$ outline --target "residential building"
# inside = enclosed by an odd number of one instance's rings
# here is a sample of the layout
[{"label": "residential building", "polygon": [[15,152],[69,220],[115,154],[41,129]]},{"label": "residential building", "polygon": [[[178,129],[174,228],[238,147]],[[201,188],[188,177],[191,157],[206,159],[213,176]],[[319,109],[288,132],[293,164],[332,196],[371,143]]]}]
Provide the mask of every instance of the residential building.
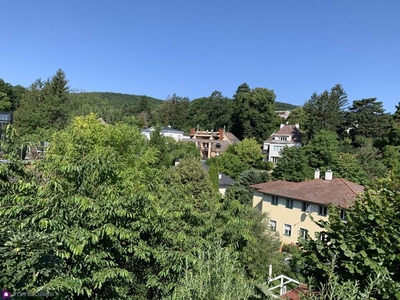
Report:
[{"label": "residential building", "polygon": [[[187,139],[189,139],[189,136],[184,136],[184,132],[176,129],[171,128],[171,126],[165,126],[161,128],[161,135],[171,137],[175,139],[177,141]],[[151,127],[146,129],[141,129],[141,133],[147,137],[149,140],[152,132],[156,129],[155,127]]]},{"label": "residential building", "polygon": [[299,237],[304,237],[307,233],[313,238],[316,232],[322,230],[311,219],[308,215],[312,215],[315,220],[328,220],[328,205],[333,204],[342,207],[341,216],[345,221],[345,209],[353,202],[354,202],[359,194],[364,192],[364,187],[342,178],[333,178],[333,173],[329,169],[325,174],[325,179],[319,178],[320,172],[316,170],[315,175],[315,179],[302,182],[290,182],[281,180],[268,182],[252,185],[251,187],[254,191],[253,202],[253,206],[257,209],[268,214],[270,219],[270,226],[279,233],[284,243],[296,243]]},{"label": "residential building", "polygon": [[281,124],[279,130],[271,135],[263,144],[263,151],[266,155],[266,160],[276,163],[278,159],[281,155],[280,156],[280,152],[285,146],[292,147],[302,147],[301,134],[299,128],[299,124],[292,125],[286,124]]},{"label": "residential building", "polygon": [[275,111],[275,112],[280,118],[287,119],[289,117],[290,113],[290,111],[286,110],[288,111]]},{"label": "residential building", "polygon": [[13,113],[8,111],[0,111],[0,138],[1,142],[4,142],[5,140],[5,136],[6,128],[8,124],[12,123],[13,119]]},{"label": "residential building", "polygon": [[[235,180],[233,179],[229,176],[223,173],[219,172],[219,192],[220,192],[222,196],[224,196],[227,188],[231,185],[235,183]],[[207,172],[209,171],[209,167],[207,164],[203,163],[202,162],[203,167]]]},{"label": "residential building", "polygon": [[204,160],[221,155],[225,151],[227,150],[228,146],[237,143],[241,141],[230,132],[225,132],[224,128],[220,128],[217,132],[211,131],[201,131],[191,128],[190,133],[190,141],[194,142],[199,150],[200,151],[201,159]]}]

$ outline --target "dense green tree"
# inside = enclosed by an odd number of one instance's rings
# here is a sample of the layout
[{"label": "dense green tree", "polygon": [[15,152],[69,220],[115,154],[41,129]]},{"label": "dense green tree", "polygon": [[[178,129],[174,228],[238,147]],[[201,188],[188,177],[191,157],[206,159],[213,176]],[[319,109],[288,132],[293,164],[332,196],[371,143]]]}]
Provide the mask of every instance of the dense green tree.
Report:
[{"label": "dense green tree", "polygon": [[337,152],[339,145],[338,139],[338,135],[334,132],[325,130],[322,130],[317,133],[314,136],[304,148],[309,161],[309,166],[315,169],[317,168],[322,169],[332,169],[334,157]]},{"label": "dense green tree", "polygon": [[241,173],[249,168],[238,156],[233,153],[227,152],[224,153],[224,154],[218,157],[217,156],[218,167],[220,171],[221,172],[226,174],[235,179],[237,179]]},{"label": "dense green tree", "polygon": [[8,105],[5,107],[12,111],[14,111],[18,108],[20,100],[22,96],[22,95],[26,90],[25,88],[19,85],[13,86],[10,84],[5,82],[4,80],[0,79],[0,92],[3,96],[3,98],[7,98],[7,99],[11,104],[12,105],[8,108]]},{"label": "dense green tree", "polygon": [[344,178],[355,183],[364,185],[368,185],[371,181],[367,173],[363,168],[360,162],[357,160],[356,155],[348,153],[335,153],[333,157],[332,166],[332,170],[334,170],[335,177]]},{"label": "dense green tree", "polygon": [[308,164],[308,160],[306,152],[304,148],[296,147],[286,147],[281,150],[281,157],[279,158],[275,168],[273,170],[273,177],[276,179],[280,179],[289,181],[298,182],[313,178],[313,170]]},{"label": "dense green tree", "polygon": [[253,167],[259,166],[264,157],[262,153],[261,148],[256,139],[252,138],[246,138],[239,143],[229,146],[227,152],[235,154],[241,161],[247,165],[249,169]]},{"label": "dense green tree", "polygon": [[307,122],[307,117],[305,111],[303,107],[299,106],[300,107],[297,107],[291,111],[287,121],[290,124],[296,124],[296,123],[302,126]]},{"label": "dense green tree", "polygon": [[218,192],[219,190],[219,177],[217,164],[218,163],[214,162],[210,164],[209,171],[209,175],[212,186],[214,190],[214,191]]},{"label": "dense green tree", "polygon": [[215,243],[204,247],[195,251],[195,260],[192,267],[192,262],[187,262],[185,273],[174,292],[171,299],[175,300],[179,300],[194,299],[192,300],[213,299],[217,300],[240,299],[247,300],[254,295],[254,284],[246,275],[238,259],[238,253],[227,247],[222,247],[221,243]]},{"label": "dense green tree", "polygon": [[150,133],[150,140],[149,142],[150,146],[155,148],[158,152],[157,156],[158,158],[158,165],[161,167],[165,167],[163,168],[170,167],[172,164],[172,158],[168,143],[168,138],[162,135],[161,132],[161,127],[157,126],[156,126],[154,131]]},{"label": "dense green tree", "polygon": [[362,288],[368,285],[367,274],[381,274],[389,277],[378,285],[375,297],[379,299],[398,299],[400,295],[399,291],[400,283],[400,254],[399,250],[400,236],[399,210],[400,200],[399,186],[400,178],[394,173],[390,178],[384,179],[377,182],[373,189],[369,190],[355,202],[353,206],[347,209],[347,221],[343,222],[340,216],[340,208],[330,207],[329,221],[318,221],[317,223],[325,232],[322,239],[319,233],[316,239],[308,238],[299,242],[303,250],[302,255],[306,262],[303,266],[303,272],[309,276],[315,276],[323,285],[328,279],[330,261],[335,260],[336,270],[341,282],[357,280]]},{"label": "dense green tree", "polygon": [[[68,117],[70,123],[76,116],[84,116],[88,115],[92,113],[96,114],[99,118],[103,119],[106,123],[113,124],[122,121],[129,123],[127,119],[124,120],[124,118],[122,110],[111,105],[109,103],[106,99],[101,98],[95,94],[91,93],[71,93],[69,97],[70,97],[70,101],[68,105]],[[138,120],[136,120],[135,123],[136,125]]]},{"label": "dense green tree", "polygon": [[247,137],[256,139],[260,142],[264,141],[273,131],[279,122],[279,117],[274,113],[275,103],[275,99],[276,97],[274,92],[265,88],[256,88],[251,90],[247,84],[242,84],[238,88],[234,97],[234,105],[232,119],[233,117],[233,125],[232,132],[240,139]]},{"label": "dense green tree", "polygon": [[35,132],[38,129],[48,129],[52,128],[59,129],[63,128],[67,125],[68,117],[69,90],[68,81],[65,76],[65,74],[62,70],[58,70],[56,74],[50,79],[44,81],[37,79],[23,95],[21,99],[20,104],[14,115],[14,121],[16,126],[22,135]]},{"label": "dense green tree", "polygon": [[200,160],[200,153],[197,147],[196,148],[196,144],[189,141],[178,141],[172,144],[171,154],[173,162],[178,161],[183,158],[188,158],[192,157],[197,159]]},{"label": "dense green tree", "polygon": [[354,140],[357,136],[361,136],[375,140],[380,138],[387,134],[389,129],[389,125],[390,115],[387,113],[385,113],[382,102],[378,102],[376,98],[366,98],[368,99],[355,100],[349,110],[347,121],[351,128],[350,133]]},{"label": "dense green tree", "polygon": [[334,132],[339,132],[344,124],[345,116],[344,111],[348,104],[347,94],[346,93],[340,84],[336,84],[329,92],[327,90],[320,94],[314,93],[304,106],[304,110],[306,114],[307,120],[304,125],[309,139],[310,139],[320,130],[326,130]]},{"label": "dense green tree", "polygon": [[189,114],[190,102],[187,97],[181,97],[174,94],[168,97],[161,106],[159,112],[160,123],[165,126],[171,126],[176,129],[183,130],[185,129],[188,119]]},{"label": "dense green tree", "polygon": [[11,110],[12,104],[9,97],[8,96],[5,92],[0,92],[0,111],[9,111]]}]

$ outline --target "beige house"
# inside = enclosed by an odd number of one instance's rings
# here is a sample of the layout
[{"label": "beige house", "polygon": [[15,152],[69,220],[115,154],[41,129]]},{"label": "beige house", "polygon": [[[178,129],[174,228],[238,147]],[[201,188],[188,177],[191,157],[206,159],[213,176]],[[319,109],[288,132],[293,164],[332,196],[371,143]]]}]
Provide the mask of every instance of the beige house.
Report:
[{"label": "beige house", "polygon": [[195,143],[200,152],[201,159],[204,160],[221,155],[222,153],[226,151],[229,145],[234,144],[240,142],[240,140],[230,132],[226,132],[222,127],[217,132],[211,131],[201,131],[191,127],[190,134],[190,141]]},{"label": "beige house", "polygon": [[266,160],[271,162],[276,163],[278,159],[281,155],[280,156],[280,152],[285,146],[292,147],[302,147],[301,134],[299,128],[299,124],[292,125],[286,124],[281,124],[280,129],[272,134],[268,139],[264,141],[263,146],[263,151],[266,155]]},{"label": "beige house", "polygon": [[318,169],[315,173],[315,179],[302,182],[290,182],[281,180],[262,183],[250,186],[254,191],[253,202],[253,206],[261,211],[269,214],[270,222],[270,226],[279,233],[284,243],[296,243],[299,237],[305,237],[307,232],[313,238],[316,231],[322,231],[310,218],[310,213],[315,220],[321,219],[328,220],[328,204],[334,204],[342,207],[341,216],[345,220],[345,208],[355,201],[357,195],[364,192],[364,187],[344,179],[340,178],[332,178],[332,171],[327,171],[325,175],[325,179],[319,178],[319,173]]}]

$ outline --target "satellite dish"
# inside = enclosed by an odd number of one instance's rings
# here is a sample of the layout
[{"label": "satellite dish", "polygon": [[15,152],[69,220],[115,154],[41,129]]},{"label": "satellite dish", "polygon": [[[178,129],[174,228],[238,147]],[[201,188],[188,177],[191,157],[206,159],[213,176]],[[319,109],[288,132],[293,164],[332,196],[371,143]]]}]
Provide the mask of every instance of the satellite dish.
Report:
[{"label": "satellite dish", "polygon": [[307,213],[311,213],[316,211],[314,206],[312,205],[308,205],[307,209],[306,210]]}]

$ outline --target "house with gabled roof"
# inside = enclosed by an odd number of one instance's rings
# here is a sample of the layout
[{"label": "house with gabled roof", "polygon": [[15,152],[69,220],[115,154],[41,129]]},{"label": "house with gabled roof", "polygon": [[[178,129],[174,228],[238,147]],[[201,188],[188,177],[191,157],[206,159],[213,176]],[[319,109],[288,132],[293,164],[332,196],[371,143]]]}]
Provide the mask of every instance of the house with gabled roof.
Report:
[{"label": "house with gabled roof", "polygon": [[333,178],[333,172],[329,170],[325,173],[325,179],[320,178],[320,171],[316,170],[314,179],[301,182],[292,182],[281,180],[262,183],[249,186],[254,190],[253,201],[253,206],[257,209],[268,214],[270,219],[270,226],[279,233],[284,243],[296,243],[299,237],[305,237],[308,233],[311,237],[315,237],[315,232],[322,230],[311,219],[308,215],[312,215],[315,220],[328,220],[329,213],[328,208],[329,204],[333,204],[341,207],[341,217],[344,221],[346,217],[346,209],[355,201],[359,194],[364,193],[364,186],[352,182],[342,178]]},{"label": "house with gabled roof", "polygon": [[280,129],[272,134],[268,139],[264,141],[263,146],[263,151],[266,155],[266,160],[271,162],[276,163],[278,159],[281,155],[280,156],[280,152],[285,146],[292,147],[301,147],[302,145],[301,137],[301,133],[299,129],[299,124],[292,125],[286,124],[281,124]]}]

